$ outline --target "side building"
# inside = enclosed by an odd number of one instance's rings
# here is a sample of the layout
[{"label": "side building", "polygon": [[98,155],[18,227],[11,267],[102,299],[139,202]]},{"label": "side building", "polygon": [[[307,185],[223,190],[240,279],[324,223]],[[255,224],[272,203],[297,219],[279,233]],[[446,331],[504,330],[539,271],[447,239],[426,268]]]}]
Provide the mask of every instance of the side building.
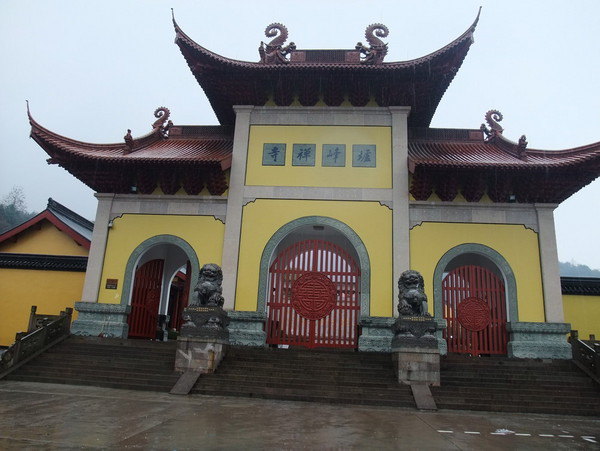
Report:
[{"label": "side building", "polygon": [[54,200],[50,198],[45,210],[22,224],[0,235],[0,300],[5,320],[0,328],[0,347],[9,346],[14,342],[15,334],[27,330],[31,305],[36,305],[40,314],[56,315],[67,307],[72,307],[81,296],[92,235],[93,223],[77,214]]},{"label": "side building", "polygon": [[123,142],[103,145],[79,142],[46,129],[30,116],[31,136],[50,156],[50,162],[58,164],[97,192],[98,209],[83,294],[74,331],[80,334],[154,338],[158,315],[170,313],[169,288],[176,273],[186,267],[187,280],[196,281],[201,265],[215,262],[223,267],[223,295],[232,320],[230,337],[235,344],[355,348],[372,351],[389,351],[392,324],[397,313],[398,280],[403,270],[415,269],[424,275],[430,310],[440,324],[440,351],[476,354],[506,354],[517,357],[570,358],[570,349],[565,339],[569,329],[563,310],[553,215],[557,205],[600,175],[600,143],[561,151],[530,150],[524,136],[515,143],[504,136],[498,111],[486,114],[487,126],[470,129],[442,129],[429,127],[436,108],[472,46],[477,19],[461,36],[430,55],[404,62],[385,62],[387,27],[377,23],[367,28],[368,46],[334,50],[301,50],[286,42],[288,30],[278,23],[267,27],[266,34],[276,39],[260,47],[260,62],[237,61],[215,54],[195,42],[174,22],[177,45],[212,106],[221,126],[188,126],[172,124],[167,108],[157,108],[152,132],[137,139],[128,132]]}]

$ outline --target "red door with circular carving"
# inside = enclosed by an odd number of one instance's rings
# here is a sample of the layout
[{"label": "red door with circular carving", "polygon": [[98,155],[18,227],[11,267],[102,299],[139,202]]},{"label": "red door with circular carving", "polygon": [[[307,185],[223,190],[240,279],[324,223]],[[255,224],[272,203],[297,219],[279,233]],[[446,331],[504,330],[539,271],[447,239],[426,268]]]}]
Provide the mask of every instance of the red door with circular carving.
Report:
[{"label": "red door with circular carving", "polygon": [[360,309],[360,269],[352,257],[338,245],[321,240],[305,240],[293,244],[279,253],[270,268],[267,332],[267,343],[301,346],[312,348],[322,347],[356,348],[358,344],[358,324]]},{"label": "red door with circular carving", "polygon": [[447,321],[447,328],[443,333],[448,345],[448,352],[476,355],[489,354],[507,354],[507,340],[506,325],[507,319],[504,281],[493,272],[480,266],[469,265],[456,268],[447,274],[442,282],[442,296],[444,317]]}]

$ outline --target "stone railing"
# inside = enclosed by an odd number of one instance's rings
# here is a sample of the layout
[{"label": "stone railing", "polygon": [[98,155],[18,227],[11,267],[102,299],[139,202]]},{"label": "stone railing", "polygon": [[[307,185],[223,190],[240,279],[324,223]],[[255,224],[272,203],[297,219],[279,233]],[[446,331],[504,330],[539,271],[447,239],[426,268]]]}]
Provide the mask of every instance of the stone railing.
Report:
[{"label": "stone railing", "polygon": [[595,338],[591,336],[589,341],[579,340],[578,331],[572,329],[569,339],[572,349],[573,359],[578,366],[598,383],[600,383],[600,342],[596,341]]},{"label": "stone railing", "polygon": [[[70,327],[73,308],[67,308],[59,315],[48,319],[48,321],[40,321],[37,329],[23,333],[17,334],[15,343],[2,353],[0,360],[0,379],[51,347],[68,337],[70,333]],[[32,308],[32,316],[36,310]]]}]

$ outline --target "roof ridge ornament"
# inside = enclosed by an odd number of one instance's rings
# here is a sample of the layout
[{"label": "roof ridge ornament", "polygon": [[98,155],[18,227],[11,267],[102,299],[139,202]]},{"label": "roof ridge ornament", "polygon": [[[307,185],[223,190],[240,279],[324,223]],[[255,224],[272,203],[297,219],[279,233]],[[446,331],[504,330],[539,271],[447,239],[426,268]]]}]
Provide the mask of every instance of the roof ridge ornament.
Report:
[{"label": "roof ridge ornament", "polygon": [[384,25],[380,23],[375,23],[368,26],[365,31],[365,37],[370,46],[370,47],[363,46],[362,42],[358,42],[355,47],[355,49],[365,56],[361,61],[362,64],[381,64],[388,51],[388,45],[378,38],[386,38],[389,34],[389,29]]},{"label": "roof ridge ornament", "polygon": [[525,135],[520,136],[518,143],[508,139],[503,136],[503,128],[498,122],[502,121],[503,117],[502,113],[497,110],[489,110],[485,115],[485,119],[489,126],[489,129],[485,124],[481,124],[480,130],[484,133],[484,141],[488,143],[494,142],[506,151],[523,160],[527,160],[527,150],[526,150],[528,143]]},{"label": "roof ridge ornament", "polygon": [[259,48],[260,62],[266,64],[285,64],[290,63],[286,56],[296,50],[296,46],[294,42],[290,42],[288,46],[282,46],[288,38],[288,32],[287,27],[280,23],[272,23],[265,28],[265,37],[274,37],[267,45],[262,40]]},{"label": "roof ridge ornament", "polygon": [[517,149],[517,156],[522,159],[526,159],[527,157],[526,150],[528,143],[526,137],[527,136],[523,134],[519,139]]},{"label": "roof ridge ornament", "polygon": [[133,149],[134,145],[134,141],[131,133],[131,129],[127,129],[127,134],[124,136],[124,140],[126,145],[128,149],[125,153],[130,153]]},{"label": "roof ridge ornament", "polygon": [[173,126],[173,122],[169,119],[170,115],[170,111],[168,108],[160,106],[154,112],[154,117],[157,118],[152,125],[152,131],[148,134],[138,138],[134,139],[131,132],[131,129],[127,129],[127,133],[124,137],[124,141],[126,145],[126,149],[124,150],[124,154],[128,154],[148,144],[149,142],[154,141],[158,138],[167,139],[169,136],[169,129]]},{"label": "roof ridge ornament", "polygon": [[503,116],[501,112],[497,110],[493,109],[485,113],[485,119],[489,126],[489,129],[485,124],[481,124],[480,130],[484,133],[486,142],[492,140],[496,135],[502,135],[504,128],[498,123],[503,120]]},{"label": "roof ridge ornament", "polygon": [[162,137],[166,139],[169,135],[169,130],[173,124],[171,120],[169,120],[170,114],[170,109],[161,106],[154,111],[154,115],[157,119],[152,125],[153,131],[158,130]]}]

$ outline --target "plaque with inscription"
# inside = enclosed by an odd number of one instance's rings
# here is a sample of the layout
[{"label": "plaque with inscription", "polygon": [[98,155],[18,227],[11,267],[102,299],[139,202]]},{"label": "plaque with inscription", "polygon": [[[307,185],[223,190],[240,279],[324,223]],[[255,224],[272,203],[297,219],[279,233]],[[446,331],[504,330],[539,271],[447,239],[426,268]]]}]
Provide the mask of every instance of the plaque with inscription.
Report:
[{"label": "plaque with inscription", "polygon": [[263,147],[262,166],[285,166],[286,143],[265,143]]},{"label": "plaque with inscription", "polygon": [[315,166],[315,162],[316,144],[293,144],[293,153],[292,166]]},{"label": "plaque with inscription", "polygon": [[376,145],[359,145],[352,145],[352,167],[376,167]]},{"label": "plaque with inscription", "polygon": [[322,163],[322,167],[344,167],[346,163],[346,144],[323,144]]},{"label": "plaque with inscription", "polygon": [[118,285],[118,279],[106,279],[106,282],[105,289],[117,289]]}]

